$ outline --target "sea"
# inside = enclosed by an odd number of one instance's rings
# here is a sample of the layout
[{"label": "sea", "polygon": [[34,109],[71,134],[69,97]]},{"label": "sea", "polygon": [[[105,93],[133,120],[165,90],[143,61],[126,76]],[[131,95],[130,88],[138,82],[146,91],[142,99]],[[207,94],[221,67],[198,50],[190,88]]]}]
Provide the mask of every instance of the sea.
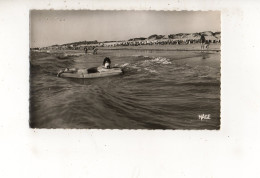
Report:
[{"label": "sea", "polygon": [[[33,51],[30,52],[30,117],[28,125],[32,128],[61,129],[149,129],[208,130],[216,130],[220,129],[221,122],[220,115],[220,92],[221,88],[220,57],[220,51],[204,51],[148,50],[125,49],[117,50],[108,49],[106,50],[98,50],[98,55],[86,54],[82,51],[65,50]],[[112,66],[121,67],[124,74],[110,77],[87,79],[81,79],[63,78],[57,77],[57,72],[62,69],[69,68],[85,68],[96,67],[101,65],[105,57],[109,57],[112,62]]]}]

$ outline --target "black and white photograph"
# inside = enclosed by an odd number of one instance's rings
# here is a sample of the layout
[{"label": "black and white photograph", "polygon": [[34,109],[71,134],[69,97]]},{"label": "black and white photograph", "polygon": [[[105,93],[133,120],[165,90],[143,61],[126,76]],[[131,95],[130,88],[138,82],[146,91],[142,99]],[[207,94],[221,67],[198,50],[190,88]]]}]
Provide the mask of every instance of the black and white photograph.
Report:
[{"label": "black and white photograph", "polygon": [[29,124],[30,128],[95,129],[128,129],[217,130],[221,128],[220,106],[221,76],[221,11],[175,11],[93,10],[30,10],[30,54],[29,58],[30,66],[30,115]]}]

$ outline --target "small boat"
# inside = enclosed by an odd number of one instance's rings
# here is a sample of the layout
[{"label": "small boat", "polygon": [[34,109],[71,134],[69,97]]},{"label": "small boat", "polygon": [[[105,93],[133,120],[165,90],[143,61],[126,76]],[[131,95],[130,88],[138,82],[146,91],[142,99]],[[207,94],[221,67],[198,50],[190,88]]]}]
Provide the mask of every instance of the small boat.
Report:
[{"label": "small boat", "polygon": [[65,70],[61,70],[57,75],[58,77],[71,78],[97,78],[111,76],[122,74],[123,72],[121,68],[115,67],[107,69],[103,67],[92,67],[94,68],[84,69],[85,68],[81,69],[71,68],[72,69],[66,68]]}]

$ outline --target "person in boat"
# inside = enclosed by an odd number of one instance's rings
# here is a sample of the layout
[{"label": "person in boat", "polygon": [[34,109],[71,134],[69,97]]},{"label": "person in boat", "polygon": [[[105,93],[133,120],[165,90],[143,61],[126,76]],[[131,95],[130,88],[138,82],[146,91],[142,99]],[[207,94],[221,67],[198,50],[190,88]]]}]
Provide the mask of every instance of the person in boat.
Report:
[{"label": "person in boat", "polygon": [[[102,70],[102,68],[109,69],[111,68],[111,62],[110,58],[106,57],[105,57],[103,61],[103,62],[102,66],[98,67],[92,67],[87,69],[87,73],[96,73],[100,70]],[[65,68],[64,70],[60,70],[57,75],[59,78],[61,74],[64,73],[74,73],[78,71],[78,69],[74,68],[68,69],[70,68]]]},{"label": "person in boat", "polygon": [[202,33],[201,35],[200,41],[201,45],[201,51],[204,50],[204,45],[205,47],[206,41],[205,37]]},{"label": "person in boat", "polygon": [[88,68],[87,71],[89,73],[96,73],[103,70],[104,69],[110,69],[111,67],[111,62],[110,58],[106,57],[105,57],[101,66],[97,67]]},{"label": "person in boat", "polygon": [[111,67],[111,62],[110,58],[106,57],[105,57],[103,61],[103,68],[110,69]]}]

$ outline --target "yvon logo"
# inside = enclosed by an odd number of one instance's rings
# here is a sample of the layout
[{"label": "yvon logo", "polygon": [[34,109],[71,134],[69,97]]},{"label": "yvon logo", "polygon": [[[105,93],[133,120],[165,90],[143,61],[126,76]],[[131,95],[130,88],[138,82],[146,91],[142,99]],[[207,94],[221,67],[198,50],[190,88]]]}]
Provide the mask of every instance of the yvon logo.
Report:
[{"label": "yvon logo", "polygon": [[212,119],[210,117],[210,114],[202,114],[198,116],[200,120],[208,119]]}]

